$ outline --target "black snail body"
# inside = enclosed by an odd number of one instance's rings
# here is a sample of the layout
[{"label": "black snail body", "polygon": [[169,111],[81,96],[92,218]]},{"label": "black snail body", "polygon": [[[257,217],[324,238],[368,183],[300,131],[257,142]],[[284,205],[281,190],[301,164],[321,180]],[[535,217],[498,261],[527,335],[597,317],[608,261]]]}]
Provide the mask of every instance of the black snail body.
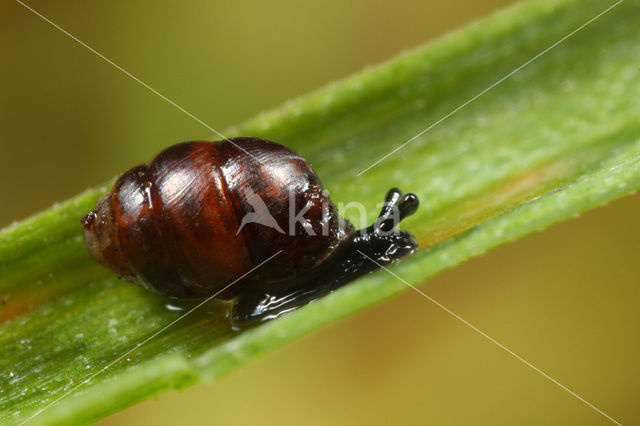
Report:
[{"label": "black snail body", "polygon": [[390,263],[413,251],[418,245],[410,233],[394,229],[398,222],[416,211],[419,202],[414,194],[404,194],[396,189],[390,190],[379,218],[372,226],[356,232],[351,224],[340,216],[308,162],[298,154],[279,144],[256,138],[236,138],[219,142],[185,142],[165,149],[148,164],[135,167],[121,175],[111,191],[98,201],[95,209],[82,219],[87,247],[97,262],[115,271],[120,278],[139,284],[166,296],[184,298],[214,298],[233,301],[232,322],[236,327],[276,317],[332,291],[357,277]]}]

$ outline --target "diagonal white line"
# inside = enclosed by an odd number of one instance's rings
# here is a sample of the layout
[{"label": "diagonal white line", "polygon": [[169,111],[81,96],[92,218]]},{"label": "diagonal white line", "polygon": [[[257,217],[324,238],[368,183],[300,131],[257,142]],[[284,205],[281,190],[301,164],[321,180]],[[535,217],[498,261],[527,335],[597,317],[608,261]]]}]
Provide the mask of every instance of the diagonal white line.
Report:
[{"label": "diagonal white line", "polygon": [[225,140],[229,142],[252,157],[260,163],[264,163],[262,161],[216,130],[170,99],[147,84],[114,62],[61,27],[26,4],[19,0],[14,0],[18,3],[72,39],[99,57],[113,66],[132,79],[176,108]]},{"label": "diagonal white line", "polygon": [[416,139],[460,110],[480,97],[540,57],[557,46],[576,33],[624,1],[625,0],[620,0],[585,23],[562,38],[550,46],[491,85],[461,105],[456,108],[434,123],[384,156],[356,175],[359,176],[366,172]]},{"label": "diagonal white line", "polygon": [[468,322],[458,315],[399,276],[394,273],[390,270],[362,252],[363,251],[358,250],[359,253],[392,275],[417,292],[464,324],[472,329],[520,361],[550,381],[566,391],[573,396],[614,423],[621,426],[621,423],[620,423],[568,388],[544,372],[539,369],[529,362],[509,349],[505,346],[482,331],[475,326]]},{"label": "diagonal white line", "polygon": [[78,385],[56,399],[19,424],[21,426],[28,422],[67,396],[75,391],[82,386],[88,383],[97,376],[107,370],[113,365],[145,344],[196,310],[200,307],[214,298],[232,285],[239,281],[269,261],[282,252],[282,249],[253,268],[249,271],[226,286],[222,289],[206,299],[190,310],[170,323],[163,327],[141,342],[136,344],[134,347],[114,360],[86,379]]}]

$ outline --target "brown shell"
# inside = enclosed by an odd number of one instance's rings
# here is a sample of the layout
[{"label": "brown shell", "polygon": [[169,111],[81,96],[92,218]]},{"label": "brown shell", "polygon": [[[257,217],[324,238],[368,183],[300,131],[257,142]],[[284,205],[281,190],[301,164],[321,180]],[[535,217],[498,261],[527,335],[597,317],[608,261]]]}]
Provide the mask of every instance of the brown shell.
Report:
[{"label": "brown shell", "polygon": [[[278,281],[310,270],[323,261],[353,230],[350,224],[342,224],[335,208],[308,162],[298,154],[279,144],[256,138],[237,138],[230,141],[214,142],[188,142],[175,145],[163,151],[147,165],[137,166],[120,176],[111,192],[99,200],[95,209],[82,220],[87,246],[95,260],[115,271],[121,278],[138,283],[166,295],[184,297],[200,297],[214,295],[277,252],[282,252],[247,278],[234,284],[216,297],[231,298],[240,292],[248,281]],[[245,215],[255,211],[250,199],[256,195],[262,199],[281,230],[258,223],[247,222],[238,233]],[[293,235],[289,232],[291,200],[295,200],[294,215],[305,206],[310,206],[304,215],[315,236],[311,235],[297,222]],[[328,213],[323,223],[323,204]]]}]

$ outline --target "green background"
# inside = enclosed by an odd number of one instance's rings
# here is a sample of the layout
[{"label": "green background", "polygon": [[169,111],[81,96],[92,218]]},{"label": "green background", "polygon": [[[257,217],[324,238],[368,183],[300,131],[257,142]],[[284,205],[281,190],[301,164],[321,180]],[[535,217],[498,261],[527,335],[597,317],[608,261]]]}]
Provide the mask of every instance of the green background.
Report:
[{"label": "green background", "polygon": [[[181,392],[171,392],[103,420],[101,425],[153,423],[279,424],[604,424],[607,420],[414,292],[407,292],[391,301],[314,334],[211,385],[198,385]],[[509,3],[505,1],[287,2],[115,2],[105,3],[32,1],[30,5],[219,131],[288,100],[422,43]],[[638,404],[640,370],[638,264],[640,198],[630,197],[496,251],[431,280],[422,290],[624,424],[640,423]],[[0,227],[102,182],[133,165],[145,161],[162,148],[182,140],[211,138],[211,132],[14,2],[4,2],[0,6],[0,50],[4,58],[0,73]]]}]

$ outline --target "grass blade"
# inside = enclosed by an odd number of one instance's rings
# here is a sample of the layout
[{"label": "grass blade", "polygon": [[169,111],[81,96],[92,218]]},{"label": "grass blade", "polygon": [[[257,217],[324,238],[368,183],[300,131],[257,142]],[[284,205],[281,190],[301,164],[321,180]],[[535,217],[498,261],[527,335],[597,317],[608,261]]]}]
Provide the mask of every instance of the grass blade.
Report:
[{"label": "grass blade", "polygon": [[[634,191],[640,187],[640,124],[637,120],[639,107],[640,10],[635,2],[625,1],[495,86],[504,77],[611,6],[598,1],[565,0],[524,3],[370,71],[318,91],[228,131],[226,135],[254,135],[279,141],[303,153],[312,163],[336,202],[357,201],[370,205],[370,222],[386,190],[392,185],[417,193],[423,201],[421,209],[403,225],[417,236],[422,250],[392,268],[394,273],[418,286],[439,272],[496,247]],[[90,260],[83,243],[79,221],[108,186],[92,190],[0,232],[0,289],[2,296],[0,421],[21,422],[48,405],[181,315],[166,308],[166,300],[119,280]],[[180,388],[202,380],[210,380],[318,328],[407,290],[405,284],[381,270],[287,316],[242,333],[230,331],[220,305],[213,305],[194,313],[118,362],[33,419],[31,423],[62,424],[89,422],[170,388]],[[356,175],[493,84],[492,88],[360,176]],[[346,209],[343,213],[359,226],[357,211]]]}]

